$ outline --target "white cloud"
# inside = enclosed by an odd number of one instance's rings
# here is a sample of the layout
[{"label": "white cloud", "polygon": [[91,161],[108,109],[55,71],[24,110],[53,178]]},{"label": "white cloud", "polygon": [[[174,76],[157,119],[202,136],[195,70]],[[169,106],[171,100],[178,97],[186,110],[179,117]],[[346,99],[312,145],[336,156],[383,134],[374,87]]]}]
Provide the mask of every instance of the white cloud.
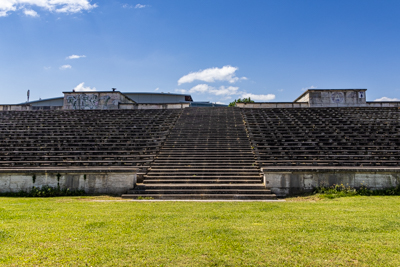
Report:
[{"label": "white cloud", "polygon": [[62,70],[70,69],[73,67],[70,65],[62,65],[62,67],[61,65],[59,69]]},{"label": "white cloud", "polygon": [[133,6],[128,4],[123,4],[122,7],[126,9],[134,8],[133,7]]},{"label": "white cloud", "polygon": [[71,69],[72,67],[73,66],[66,64],[68,65],[63,65],[58,68],[61,70]]},{"label": "white cloud", "polygon": [[136,4],[138,5],[135,5],[136,10],[138,8],[141,9],[139,8],[144,8],[148,6],[149,5]]},{"label": "white cloud", "polygon": [[75,59],[84,58],[87,56],[83,55],[72,55],[70,56],[69,56],[65,59]]},{"label": "white cloud", "polygon": [[193,87],[189,90],[189,93],[208,93],[216,95],[225,95],[225,96],[229,95],[233,95],[238,94],[238,91],[239,87],[228,86],[230,87],[221,86],[218,88],[213,87],[206,84],[200,84]]},{"label": "white cloud", "polygon": [[209,90],[210,93],[217,95],[233,95],[238,94],[238,91],[239,87],[235,87],[231,86],[227,87],[223,86],[220,86],[219,89],[211,88]]},{"label": "white cloud", "polygon": [[278,89],[279,92],[283,92],[285,90],[283,89]]},{"label": "white cloud", "polygon": [[197,85],[193,87],[189,90],[189,93],[204,93],[208,91],[210,87],[209,85],[205,84],[201,84]]},{"label": "white cloud", "polygon": [[258,95],[250,93],[243,93],[241,97],[242,98],[251,98],[251,100],[258,101],[269,101],[275,99],[275,95],[273,94],[262,95]]},{"label": "white cloud", "polygon": [[179,93],[184,94],[188,91],[184,89],[175,89],[175,92]]},{"label": "white cloud", "polygon": [[[230,99],[232,95],[241,95],[241,98],[246,98],[250,97],[252,100],[259,101],[269,101],[275,99],[275,95],[274,94],[258,95],[241,91],[239,91],[239,87],[229,86],[228,87],[222,86],[218,87],[218,88],[210,86],[206,84],[200,84],[191,88],[188,92],[191,93],[195,93],[204,94],[206,93],[224,97],[222,98],[225,99]],[[175,91],[181,90],[185,92],[187,91],[183,89],[176,89]]]},{"label": "white cloud", "polygon": [[74,89],[76,92],[81,91],[96,91],[96,88],[94,87],[92,88],[88,87],[84,87],[84,82],[81,83],[74,88]]},{"label": "white cloud", "polygon": [[[9,12],[15,11],[29,6],[34,6],[42,8],[51,12],[62,13],[77,13],[86,10],[90,10],[98,6],[95,4],[90,4],[90,0],[0,0],[0,17],[7,16]],[[26,9],[29,11],[34,11],[30,10]],[[24,12],[24,14],[29,15]]]},{"label": "white cloud", "polygon": [[309,89],[316,89],[317,87],[318,86],[313,86],[312,84],[312,86],[300,89],[303,91],[307,91]]},{"label": "white cloud", "polygon": [[159,90],[158,86],[155,90],[155,91],[159,91]]},{"label": "white cloud", "polygon": [[37,17],[39,17],[38,13],[36,11],[29,9],[24,9],[24,11],[23,11],[26,16]]},{"label": "white cloud", "polygon": [[218,101],[217,100],[216,104],[220,104],[224,105],[227,104],[219,101]]},{"label": "white cloud", "polygon": [[381,98],[373,100],[376,101],[383,102],[388,101],[400,101],[400,99],[396,98],[393,98],[383,97]]},{"label": "white cloud", "polygon": [[48,67],[44,66],[44,70],[50,70],[51,68],[51,66]]},{"label": "white cloud", "polygon": [[[197,72],[192,72],[182,77],[178,80],[178,85],[180,85],[184,83],[190,83],[196,80],[207,82],[223,81],[227,81],[231,83],[233,83],[239,80],[235,73],[237,69],[239,68],[228,65],[221,68],[214,67],[216,68],[209,68],[204,70],[200,70]],[[243,77],[239,79],[245,80],[248,78],[244,77]]]}]

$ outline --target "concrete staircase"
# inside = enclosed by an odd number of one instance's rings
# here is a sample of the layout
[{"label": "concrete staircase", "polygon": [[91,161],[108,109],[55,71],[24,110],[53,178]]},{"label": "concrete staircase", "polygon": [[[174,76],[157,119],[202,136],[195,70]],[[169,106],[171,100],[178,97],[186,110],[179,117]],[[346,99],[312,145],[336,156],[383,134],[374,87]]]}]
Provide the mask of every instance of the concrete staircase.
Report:
[{"label": "concrete staircase", "polygon": [[273,199],[277,197],[266,188],[262,182],[262,177],[253,152],[246,130],[240,110],[236,108],[220,107],[216,108],[186,108],[171,131],[159,153],[143,178],[143,183],[138,183],[135,188],[122,196],[124,198],[182,199]]}]

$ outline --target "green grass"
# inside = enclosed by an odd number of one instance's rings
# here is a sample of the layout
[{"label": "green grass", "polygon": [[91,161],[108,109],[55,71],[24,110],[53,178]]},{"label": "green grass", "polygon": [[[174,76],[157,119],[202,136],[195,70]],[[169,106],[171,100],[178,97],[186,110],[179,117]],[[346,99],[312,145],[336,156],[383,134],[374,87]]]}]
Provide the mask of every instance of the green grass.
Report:
[{"label": "green grass", "polygon": [[285,266],[400,266],[400,196],[376,196],[370,197],[360,196],[321,200],[315,196],[290,199],[286,202],[146,202],[114,201],[119,198],[95,197],[20,198],[0,198],[0,265],[13,266],[100,266],[233,266],[244,265]]}]

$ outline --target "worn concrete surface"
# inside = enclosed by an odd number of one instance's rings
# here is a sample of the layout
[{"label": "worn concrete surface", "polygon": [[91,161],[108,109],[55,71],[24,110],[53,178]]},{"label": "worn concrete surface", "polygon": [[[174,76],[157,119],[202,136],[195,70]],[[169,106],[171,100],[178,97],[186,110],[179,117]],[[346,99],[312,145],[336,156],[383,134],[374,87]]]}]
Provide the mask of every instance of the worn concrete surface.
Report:
[{"label": "worn concrete surface", "polygon": [[0,192],[3,193],[9,192],[30,191],[34,187],[41,187],[46,186],[57,187],[58,185],[62,188],[69,188],[72,190],[83,190],[89,194],[121,194],[132,188],[136,182],[136,172],[104,173],[42,173],[0,173]]},{"label": "worn concrete surface", "polygon": [[383,189],[397,186],[400,182],[400,169],[392,168],[369,168],[365,169],[359,168],[336,168],[337,169],[331,168],[298,168],[300,169],[290,168],[286,169],[282,168],[268,169],[263,167],[264,181],[265,186],[271,189],[272,192],[278,196],[284,196],[301,193],[310,192],[317,187],[323,186],[342,185],[357,188],[365,186],[371,189]]}]

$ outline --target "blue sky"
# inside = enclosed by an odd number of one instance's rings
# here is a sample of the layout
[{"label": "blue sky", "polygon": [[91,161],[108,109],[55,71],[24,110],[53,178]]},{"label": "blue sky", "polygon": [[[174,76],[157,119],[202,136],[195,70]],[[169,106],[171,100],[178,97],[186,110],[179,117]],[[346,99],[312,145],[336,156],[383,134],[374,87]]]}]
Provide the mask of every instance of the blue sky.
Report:
[{"label": "blue sky", "polygon": [[61,96],[63,91],[80,90],[109,90],[114,87],[123,92],[183,92],[191,94],[195,100],[228,103],[239,97],[249,96],[257,101],[293,101],[307,88],[367,88],[367,100],[372,101],[379,98],[400,99],[400,1],[337,0],[333,1],[284,1],[195,1],[137,0],[103,1],[75,0],[0,0],[0,103],[18,103],[26,101],[26,91],[30,88],[32,100]]}]

